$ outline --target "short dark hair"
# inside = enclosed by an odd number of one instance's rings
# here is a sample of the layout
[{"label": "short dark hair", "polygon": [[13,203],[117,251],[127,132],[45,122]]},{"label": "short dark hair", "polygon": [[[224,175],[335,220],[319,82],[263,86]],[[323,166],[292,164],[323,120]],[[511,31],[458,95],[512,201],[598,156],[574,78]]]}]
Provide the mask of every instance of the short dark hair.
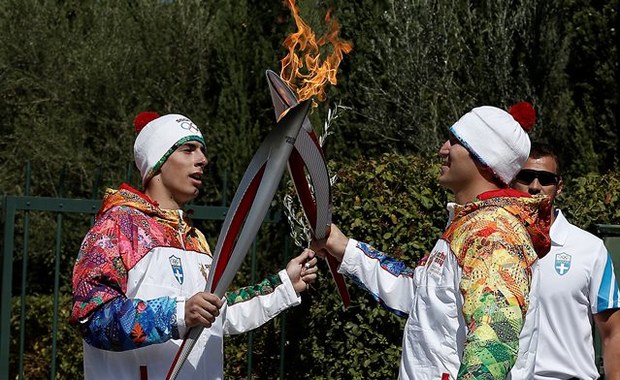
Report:
[{"label": "short dark hair", "polygon": [[529,157],[537,159],[544,157],[551,157],[555,161],[556,165],[556,175],[562,175],[560,170],[561,166],[560,161],[557,155],[551,145],[543,143],[534,142],[531,146]]}]

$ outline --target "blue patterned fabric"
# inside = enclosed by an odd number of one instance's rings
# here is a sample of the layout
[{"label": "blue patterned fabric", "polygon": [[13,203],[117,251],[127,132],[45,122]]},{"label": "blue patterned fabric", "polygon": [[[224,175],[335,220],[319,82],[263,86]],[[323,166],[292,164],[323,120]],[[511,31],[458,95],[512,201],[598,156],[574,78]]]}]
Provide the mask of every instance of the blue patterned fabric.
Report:
[{"label": "blue patterned fabric", "polygon": [[[383,269],[394,276],[398,276],[413,277],[414,270],[408,267],[402,262],[393,258],[378,250],[366,243],[358,242],[357,247],[367,256],[378,261]],[[395,315],[402,318],[406,318],[409,314],[399,309],[390,308],[379,296],[379,295],[373,292],[365,286],[361,280],[354,276],[345,275],[359,287],[369,293],[379,303],[381,307]]]},{"label": "blue patterned fabric", "polygon": [[171,339],[179,339],[179,334],[176,325],[176,300],[169,297],[162,297],[147,301],[126,299],[119,297],[105,304],[94,312],[83,328],[87,331],[83,336],[87,343],[97,348],[114,351],[121,351],[134,349],[157,343],[161,343]]},{"label": "blue patterned fabric", "polygon": [[391,257],[369,245],[360,241],[357,246],[363,251],[365,255],[371,258],[375,259],[379,261],[382,268],[395,276],[400,276],[413,277],[414,270],[408,267],[404,263]]}]

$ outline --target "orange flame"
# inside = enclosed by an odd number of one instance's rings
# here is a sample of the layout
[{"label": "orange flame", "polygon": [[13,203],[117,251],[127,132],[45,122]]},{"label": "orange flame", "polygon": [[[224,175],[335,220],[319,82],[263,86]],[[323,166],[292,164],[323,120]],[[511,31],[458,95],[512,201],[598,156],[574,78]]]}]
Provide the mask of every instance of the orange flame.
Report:
[{"label": "orange flame", "polygon": [[[333,86],[337,83],[336,76],[338,68],[344,54],[349,53],[352,49],[352,43],[345,41],[341,41],[338,36],[340,29],[340,25],[336,20],[331,18],[331,11],[326,12],[325,21],[328,26],[328,31],[317,41],[314,33],[300,16],[294,0],[286,0],[294,18],[298,31],[288,36],[283,43],[284,47],[288,49],[288,53],[281,61],[282,68],[280,75],[291,87],[295,91],[300,102],[315,96],[321,102],[326,99],[325,87],[328,81]],[[331,43],[333,50],[322,63],[319,48],[327,43]],[[297,54],[295,50],[299,50],[303,57]]]}]

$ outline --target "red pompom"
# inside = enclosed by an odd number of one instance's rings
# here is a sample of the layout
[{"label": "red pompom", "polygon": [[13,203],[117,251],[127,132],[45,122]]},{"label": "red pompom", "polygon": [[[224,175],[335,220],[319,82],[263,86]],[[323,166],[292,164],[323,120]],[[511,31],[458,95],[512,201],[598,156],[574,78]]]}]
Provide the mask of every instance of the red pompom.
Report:
[{"label": "red pompom", "polygon": [[133,122],[135,129],[137,135],[149,122],[150,122],[160,117],[159,113],[153,112],[140,112],[135,118]]},{"label": "red pompom", "polygon": [[522,101],[524,102],[519,102],[511,106],[508,111],[513,117],[521,126],[525,131],[529,133],[533,129],[536,122],[536,112],[532,105],[528,102]]}]

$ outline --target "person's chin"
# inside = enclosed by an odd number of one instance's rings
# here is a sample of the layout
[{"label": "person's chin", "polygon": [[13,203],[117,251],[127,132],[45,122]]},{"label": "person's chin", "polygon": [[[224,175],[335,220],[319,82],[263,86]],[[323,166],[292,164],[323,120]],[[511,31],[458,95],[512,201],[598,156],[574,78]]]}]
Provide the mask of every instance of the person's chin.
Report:
[{"label": "person's chin", "polygon": [[440,186],[445,186],[446,182],[447,184],[448,177],[446,172],[442,171],[438,177],[437,180],[438,184],[442,185]]},{"label": "person's chin", "polygon": [[454,191],[454,186],[455,181],[453,180],[448,176],[444,175],[445,176],[441,176],[438,180],[438,184],[443,188],[452,191]]},{"label": "person's chin", "polygon": [[187,188],[180,197],[182,197],[184,201],[184,203],[187,203],[194,200],[196,198],[197,198],[200,192],[200,188],[192,186],[191,188]]},{"label": "person's chin", "polygon": [[195,187],[190,191],[188,191],[187,197],[190,198],[190,201],[195,199],[196,198],[197,198],[200,193],[200,188],[196,187]]}]

